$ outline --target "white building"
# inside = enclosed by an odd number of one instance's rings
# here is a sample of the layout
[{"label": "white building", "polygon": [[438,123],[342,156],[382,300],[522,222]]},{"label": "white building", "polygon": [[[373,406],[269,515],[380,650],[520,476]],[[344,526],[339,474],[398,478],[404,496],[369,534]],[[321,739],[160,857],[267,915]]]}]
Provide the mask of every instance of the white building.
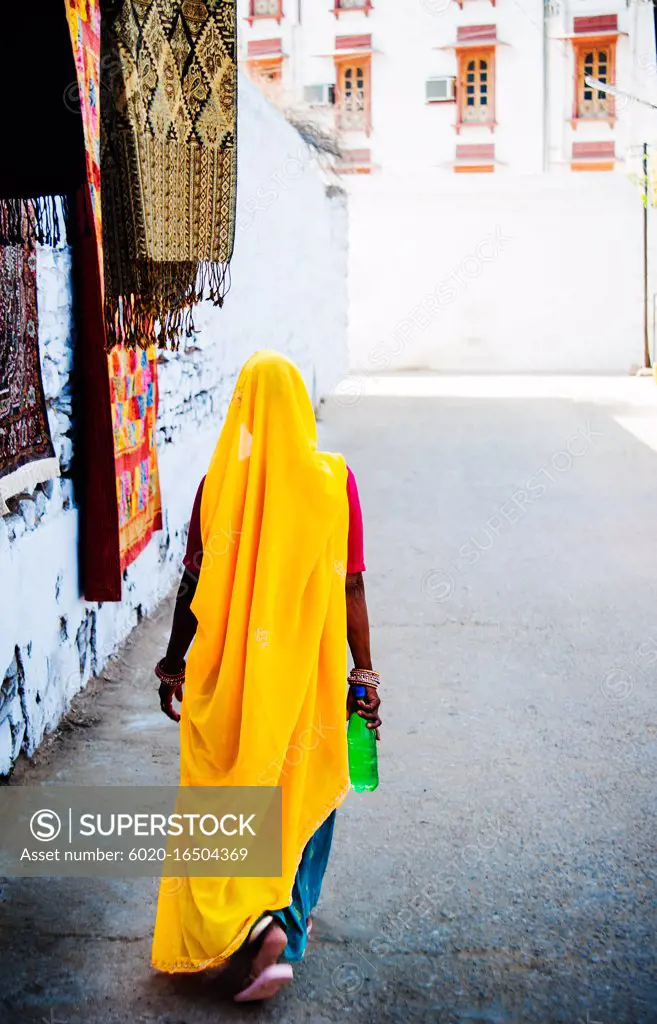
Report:
[{"label": "white building", "polygon": [[[606,94],[585,84],[586,74],[636,97],[657,102],[653,6],[644,0],[557,0],[544,7],[541,0],[240,0],[241,56],[251,74],[266,82],[266,92],[284,107],[303,108],[338,132],[350,194],[350,344],[352,365],[368,371],[408,367],[450,370],[624,370],[643,361],[643,208],[638,181],[642,141],[657,143],[657,112],[631,98]],[[648,306],[651,310],[657,279],[651,269]]]}]

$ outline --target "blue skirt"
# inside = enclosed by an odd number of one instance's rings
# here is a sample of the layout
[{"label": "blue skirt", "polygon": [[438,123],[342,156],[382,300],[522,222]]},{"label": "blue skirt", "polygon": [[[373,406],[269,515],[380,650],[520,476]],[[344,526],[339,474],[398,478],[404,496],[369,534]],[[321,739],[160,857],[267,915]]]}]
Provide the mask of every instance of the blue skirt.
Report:
[{"label": "blue skirt", "polygon": [[292,895],[292,903],[285,909],[271,912],[272,916],[279,920],[287,935],[287,945],[283,955],[288,962],[298,962],[303,959],[308,939],[306,922],[319,900],[322,884],[330,853],[336,817],[334,810],[314,834],[305,847],[295,880]]}]

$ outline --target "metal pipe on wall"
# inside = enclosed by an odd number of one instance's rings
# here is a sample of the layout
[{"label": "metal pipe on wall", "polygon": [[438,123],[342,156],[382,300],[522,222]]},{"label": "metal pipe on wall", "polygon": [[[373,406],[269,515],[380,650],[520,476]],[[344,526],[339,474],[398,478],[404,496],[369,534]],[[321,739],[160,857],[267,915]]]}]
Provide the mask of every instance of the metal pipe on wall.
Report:
[{"label": "metal pipe on wall", "polygon": [[549,151],[548,137],[549,127],[548,94],[548,32],[549,0],[543,0],[542,37],[542,151],[542,167],[544,173],[548,171]]}]

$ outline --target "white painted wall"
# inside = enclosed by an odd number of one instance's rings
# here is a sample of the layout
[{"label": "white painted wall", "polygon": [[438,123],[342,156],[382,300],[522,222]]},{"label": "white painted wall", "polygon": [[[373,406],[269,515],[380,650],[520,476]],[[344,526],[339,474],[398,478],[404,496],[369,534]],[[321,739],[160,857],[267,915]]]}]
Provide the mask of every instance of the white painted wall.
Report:
[{"label": "white painted wall", "polygon": [[[337,35],[372,34],[372,134],[344,133],[340,140],[345,149],[371,148],[374,173],[344,178],[350,197],[349,343],[352,368],[369,371],[425,367],[446,371],[621,371],[643,361],[641,199],[630,177],[640,171],[639,148],[644,140],[657,144],[657,116],[640,103],[618,98],[616,123],[570,123],[573,98],[573,48],[567,38],[576,16],[618,14],[616,81],[619,88],[657,103],[657,70],[652,5],[641,0],[552,0],[549,18],[547,136],[543,137],[543,0],[463,0],[375,0],[373,11],[330,14],[331,3],[304,3],[300,22],[297,4],[284,0],[282,25],[270,20],[241,23],[241,52],[245,54],[250,39],[283,38],[285,101],[294,106],[306,84],[336,81],[332,53]],[[455,133],[456,104],[425,104],[426,78],[456,74],[457,27],[476,24],[496,24],[496,129],[474,126]],[[613,141],[617,158],[613,173],[571,172],[570,163],[574,141]],[[497,165],[493,174],[454,174],[453,165],[458,144],[494,143]],[[467,263],[471,274],[457,270],[497,226],[512,239],[497,260]],[[657,289],[657,212],[651,211],[650,298]],[[414,309],[442,283],[438,306],[423,318]],[[455,269],[461,276],[449,289],[443,283]],[[544,141],[548,156],[548,172],[543,172]],[[239,0],[244,16],[249,0]]]},{"label": "white painted wall", "polygon": [[461,174],[439,196],[428,189],[411,192],[402,203],[375,183],[351,197],[350,304],[351,366],[361,372],[418,367],[444,371],[607,371],[626,372],[632,363],[643,365],[642,250],[642,204],[634,184],[610,174],[588,174],[585,186],[574,176],[527,176],[495,182],[488,175],[474,195]]},{"label": "white painted wall", "polygon": [[[187,351],[161,355],[158,445],[165,526],[126,573],[123,603],[94,604],[80,600],[77,573],[78,514],[71,482],[66,476],[12,502],[13,513],[0,521],[0,774],[7,773],[21,749],[29,756],[66,711],[72,697],[105,663],[143,615],[149,614],[178,578],[193,497],[217,439],[236,377],[243,362],[259,347],[276,347],[298,362],[316,403],[346,369],[346,289],[347,221],[345,196],[326,184],[303,152],[300,138],[249,82],[240,80],[238,230],[232,271],[233,285],[222,311],[206,305],[196,315],[197,334]],[[69,251],[39,250],[38,258],[39,331],[45,387],[54,442],[66,475],[72,458],[70,386],[72,313]],[[267,205],[256,196],[268,188]]]}]

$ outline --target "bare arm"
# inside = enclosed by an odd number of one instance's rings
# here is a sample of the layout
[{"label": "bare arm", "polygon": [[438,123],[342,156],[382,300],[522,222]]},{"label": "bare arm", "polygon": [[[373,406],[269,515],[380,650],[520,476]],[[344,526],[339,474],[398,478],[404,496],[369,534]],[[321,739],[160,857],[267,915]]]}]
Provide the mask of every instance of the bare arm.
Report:
[{"label": "bare arm", "polygon": [[[370,646],[370,628],[363,576],[361,572],[346,575],[347,637],[355,668],[372,669]],[[368,722],[368,728],[376,729],[379,738],[378,728],[382,724],[378,711],[381,702],[375,687],[366,687],[366,698],[356,701],[350,688],[347,708],[348,714],[355,711]]]},{"label": "bare arm", "polygon": [[[198,623],[191,609],[191,605],[196,591],[197,581],[186,569],[182,577],[176,600],[170,638],[165,657],[160,664],[165,673],[176,675],[183,669],[187,652],[195,635]],[[173,695],[181,702],[183,698],[182,684],[176,688],[162,684],[159,688],[161,710],[174,721],[180,721],[180,716],[173,708]]]},{"label": "bare arm", "polygon": [[170,639],[167,649],[164,666],[165,670],[174,673],[180,671],[189,648],[195,635],[198,623],[191,609],[191,605],[196,592],[197,581],[187,569],[183,574],[176,599]]},{"label": "bare arm", "polygon": [[346,580],[347,626],[347,638],[355,667],[371,669],[370,638],[369,621],[363,574],[360,572],[347,575]]}]

